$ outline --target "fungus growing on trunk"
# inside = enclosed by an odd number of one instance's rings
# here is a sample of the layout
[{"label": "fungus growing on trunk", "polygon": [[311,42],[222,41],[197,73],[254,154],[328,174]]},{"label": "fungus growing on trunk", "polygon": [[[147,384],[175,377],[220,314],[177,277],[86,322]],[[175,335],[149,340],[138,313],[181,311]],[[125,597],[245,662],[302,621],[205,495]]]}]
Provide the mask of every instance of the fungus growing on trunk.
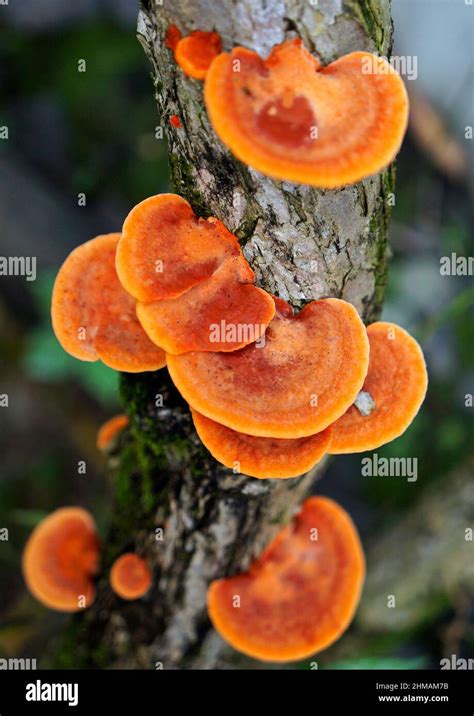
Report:
[{"label": "fungus growing on trunk", "polygon": [[210,119],[217,134],[237,158],[257,170],[274,178],[328,188],[338,187],[356,182],[385,168],[398,152],[406,130],[408,115],[408,98],[402,79],[385,59],[366,52],[352,52],[324,67],[304,47],[301,39],[292,39],[274,47],[266,60],[251,50],[241,47],[234,48],[231,53],[222,53],[210,64],[205,83],[205,100]]},{"label": "fungus growing on trunk", "polygon": [[257,659],[278,662],[300,660],[326,648],[339,638],[351,622],[360,599],[365,573],[365,561],[362,547],[355,527],[346,511],[333,501],[322,497],[313,497],[305,501],[294,522],[277,535],[246,573],[212,582],[208,591],[208,612],[213,625],[222,637],[237,650]]},{"label": "fungus growing on trunk", "polygon": [[134,372],[157,370],[165,365],[165,353],[151,342],[136,317],[135,300],[121,286],[115,270],[115,253],[121,234],[113,233],[99,236],[77,247],[67,258],[60,269],[53,289],[51,310],[53,329],[64,350],[80,360],[89,361],[101,361],[115,370]]},{"label": "fungus growing on trunk", "polygon": [[279,438],[302,438],[322,431],[343,414],[354,401],[363,384],[368,369],[369,345],[365,328],[355,308],[343,300],[330,298],[309,303],[295,318],[285,303],[278,300],[276,314],[265,333],[263,345],[254,343],[240,350],[227,353],[192,352],[181,355],[167,355],[167,364],[172,380],[191,408],[223,425],[248,435]]},{"label": "fungus growing on trunk", "polygon": [[127,217],[117,252],[117,271],[124,288],[138,299],[137,316],[147,334],[154,343],[170,353],[181,353],[195,350],[210,351],[233,351],[259,339],[275,313],[274,303],[270,295],[253,285],[255,275],[242,254],[236,237],[217,219],[197,219],[188,203],[177,195],[166,194],[149,198],[134,208]]},{"label": "fungus growing on trunk", "polygon": [[275,313],[275,306],[271,296],[263,290],[248,282],[254,280],[254,275],[249,266],[242,263],[241,257],[232,257],[224,261],[211,278],[192,288],[177,298],[146,303],[137,302],[137,316],[143,328],[151,340],[170,354],[178,354],[193,351],[234,351],[260,339]]},{"label": "fungus growing on trunk", "polygon": [[125,553],[116,560],[113,565],[110,574],[110,583],[114,592],[124,600],[135,600],[141,598],[149,591],[152,581],[152,577],[150,569],[144,559],[134,553]]},{"label": "fungus growing on trunk", "polygon": [[178,40],[174,48],[175,58],[177,63],[187,76],[200,80],[204,79],[211,63],[222,50],[222,44],[220,36],[215,32],[209,32],[197,30]]},{"label": "fungus growing on trunk", "polygon": [[207,418],[196,411],[192,411],[193,422],[200,439],[215,459],[225,466],[247,476],[263,479],[272,478],[292,478],[311,470],[327,452],[330,445],[332,428],[330,427],[319,433],[304,438],[288,439],[257,437],[240,433]]},{"label": "fungus growing on trunk", "polygon": [[43,520],[34,530],[28,540],[23,553],[22,566],[25,581],[30,592],[43,604],[51,609],[66,612],[75,612],[91,605],[95,596],[94,577],[97,571],[99,548],[98,538],[94,521],[91,515],[83,509],[76,507],[69,507],[56,510]]},{"label": "fungus growing on trunk", "polygon": [[98,431],[96,443],[98,450],[105,453],[109,452],[116,445],[119,435],[129,424],[129,419],[127,415],[123,414],[118,414],[105,422]]},{"label": "fungus growing on trunk", "polygon": [[362,410],[356,405],[352,406],[333,424],[333,438],[329,451],[333,454],[360,452],[377,448],[401,435],[411,424],[423,402],[427,388],[427,371],[422,351],[416,340],[400,327],[392,323],[378,322],[370,325],[367,330],[370,346],[369,368],[362,391],[369,395],[374,403],[370,410]]},{"label": "fungus growing on trunk", "polygon": [[176,194],[163,194],[147,198],[134,207],[128,215],[123,225],[122,236],[117,249],[116,266],[119,279],[126,291],[140,301],[146,303],[158,300],[178,297],[194,286],[211,277],[215,270],[227,257],[238,256],[244,261],[237,239],[220,221],[212,217],[206,220],[197,218],[188,202]]}]

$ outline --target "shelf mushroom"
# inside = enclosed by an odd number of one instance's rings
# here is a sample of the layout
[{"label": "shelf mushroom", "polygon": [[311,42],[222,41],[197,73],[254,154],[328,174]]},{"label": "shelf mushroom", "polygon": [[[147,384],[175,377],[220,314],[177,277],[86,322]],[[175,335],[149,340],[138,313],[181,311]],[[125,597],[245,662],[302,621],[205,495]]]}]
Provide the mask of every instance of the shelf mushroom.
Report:
[{"label": "shelf mushroom", "polygon": [[91,605],[95,596],[94,578],[98,565],[99,543],[94,520],[88,512],[78,507],[69,507],[56,510],[43,520],[34,530],[28,540],[23,553],[22,566],[25,581],[30,592],[44,605],[51,609],[66,612],[75,612]]},{"label": "shelf mushroom", "polygon": [[254,51],[238,46],[230,52],[218,55],[207,72],[205,84],[205,101],[211,122],[218,136],[237,158],[259,171],[274,178],[326,188],[333,188],[354,183],[383,169],[392,161],[399,150],[406,130],[408,115],[408,98],[402,79],[385,59],[367,52],[352,52],[324,67],[305,48],[300,39],[292,39],[274,47],[265,61]]},{"label": "shelf mushroom", "polygon": [[123,414],[118,414],[105,422],[100,428],[97,435],[96,445],[99,451],[106,453],[112,450],[117,442],[118,438],[121,433],[129,424],[129,419],[127,415]]},{"label": "shelf mushroom", "polygon": [[209,32],[197,30],[192,32],[188,35],[179,39],[176,43],[174,48],[175,60],[185,74],[193,78],[200,80],[204,79],[211,63],[214,59],[222,51],[222,42],[220,36],[215,32]]},{"label": "shelf mushroom", "polygon": [[356,529],[347,512],[331,499],[314,497],[305,501],[294,522],[277,535],[246,573],[211,582],[208,592],[208,612],[215,629],[229,644],[242,653],[263,661],[284,662],[303,659],[326,648],[339,638],[351,623],[360,598],[365,574],[365,563],[363,551]]},{"label": "shelf mushroom", "polygon": [[327,428],[321,432],[307,437],[292,439],[285,439],[258,437],[248,435],[235,431],[208,418],[196,411],[192,411],[193,422],[200,439],[215,459],[225,466],[247,476],[263,479],[272,478],[282,479],[295,477],[312,469],[328,451],[330,445],[332,428]]},{"label": "shelf mushroom", "polygon": [[149,590],[151,586],[152,578],[151,572],[146,561],[137,554],[129,552],[122,555],[114,562],[110,574],[110,583],[114,592],[124,600],[135,600],[144,596]]},{"label": "shelf mushroom", "polygon": [[167,364],[172,380],[192,409],[217,422],[239,432],[255,436],[279,438],[302,438],[322,431],[343,414],[356,398],[363,384],[368,368],[369,346],[365,328],[355,308],[346,301],[332,298],[311,302],[294,318],[289,306],[279,299],[275,316],[265,333],[263,345],[254,343],[240,350],[226,353],[193,352],[180,355],[167,355]]},{"label": "shelf mushroom", "polygon": [[150,339],[169,353],[181,353],[195,350],[212,351],[232,351],[259,339],[275,314],[273,297],[254,285],[255,276],[241,252],[237,238],[216,218],[197,219],[190,205],[181,197],[171,194],[163,194],[146,199],[135,207],[126,218],[117,251],[116,265],[119,278],[124,288],[138,300],[137,316]]},{"label": "shelf mushroom", "polygon": [[426,394],[428,378],[422,350],[414,338],[406,331],[393,323],[377,322],[370,325],[367,330],[370,346],[369,370],[362,389],[362,401],[365,397],[366,408],[360,401],[351,407],[333,424],[333,437],[329,452],[335,454],[360,452],[377,448],[401,435],[409,426],[420,409]]},{"label": "shelf mushroom", "polygon": [[77,247],[67,258],[58,273],[53,290],[51,311],[53,328],[57,338],[66,352],[83,361],[101,361],[115,370],[134,372],[157,370],[165,365],[165,353],[147,337],[136,316],[134,298],[123,289],[117,277],[115,266],[115,255],[120,236],[117,232],[99,236]]}]

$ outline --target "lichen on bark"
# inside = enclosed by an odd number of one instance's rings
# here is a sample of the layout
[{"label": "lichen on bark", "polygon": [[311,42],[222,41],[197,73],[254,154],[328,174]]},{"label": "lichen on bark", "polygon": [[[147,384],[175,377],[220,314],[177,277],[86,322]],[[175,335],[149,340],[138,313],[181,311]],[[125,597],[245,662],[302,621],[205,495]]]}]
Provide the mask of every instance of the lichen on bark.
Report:
[{"label": "lichen on bark", "polygon": [[[213,633],[206,615],[206,591],[209,580],[244,570],[281,526],[286,524],[312,486],[319,470],[294,479],[261,481],[238,475],[216,464],[197,439],[187,407],[163,371],[156,373],[122,377],[122,400],[132,423],[115,458],[115,493],[95,605],[76,619],[57,663],[71,665],[71,643],[75,643],[75,662],[91,666],[121,666],[150,668],[162,664],[164,668],[186,667],[211,668],[221,664],[227,649]],[[157,105],[168,141],[173,188],[190,202],[198,216],[216,216],[238,235],[245,255],[255,271],[259,285],[299,307],[309,300],[338,295],[353,303],[367,322],[377,316],[382,302],[387,259],[388,194],[393,191],[393,169],[333,192],[271,180],[238,162],[218,140],[209,123],[203,104],[201,83],[183,76],[163,40],[169,23],[177,24],[183,33],[196,29],[215,29],[221,34],[225,50],[241,43],[266,55],[273,45],[296,33],[325,63],[357,48],[389,53],[392,30],[388,0],[366,0],[362,3],[322,0],[314,4],[292,0],[221,0],[184,0],[180,2],[143,2],[138,21],[138,36],[150,60]],[[106,575],[113,559],[126,549],[138,549],[154,569],[154,586],[147,597],[135,603],[123,603],[111,594]],[[176,113],[183,127],[176,131],[167,121]]]}]

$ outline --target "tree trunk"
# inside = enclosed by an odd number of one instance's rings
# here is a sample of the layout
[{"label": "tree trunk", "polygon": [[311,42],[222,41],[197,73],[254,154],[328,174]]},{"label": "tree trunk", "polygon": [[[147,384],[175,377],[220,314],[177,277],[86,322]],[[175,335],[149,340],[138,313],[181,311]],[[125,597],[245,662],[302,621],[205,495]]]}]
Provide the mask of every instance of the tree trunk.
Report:
[{"label": "tree trunk", "polygon": [[[115,497],[108,534],[104,540],[103,569],[94,606],[74,620],[56,663],[65,666],[109,666],[142,668],[211,668],[225,664],[230,651],[213,633],[205,611],[208,581],[243,570],[290,518],[312,486],[318,471],[290,480],[257,480],[236,475],[218,465],[201,445],[193,429],[188,409],[163,371],[154,374],[122,375],[123,404],[131,419],[131,428],[116,457]],[[324,63],[359,48],[389,54],[392,30],[389,0],[317,0],[312,3],[288,0],[183,0],[177,2],[146,0],[139,14],[138,36],[152,64],[156,100],[169,145],[171,173],[175,191],[189,200],[198,216],[216,216],[237,235],[261,286],[299,307],[306,301],[331,296],[342,297],[354,304],[367,322],[376,317],[382,302],[387,260],[387,225],[394,180],[392,169],[341,190],[327,191],[270,180],[236,161],[215,136],[203,106],[201,83],[183,76],[163,42],[167,27],[174,22],[184,34],[195,29],[218,30],[226,50],[242,44],[266,55],[271,47],[296,32]],[[112,560],[130,548],[145,555],[154,569],[154,587],[144,600],[125,604],[113,596],[106,580]],[[173,113],[179,116],[183,129],[172,129],[168,120]]]}]

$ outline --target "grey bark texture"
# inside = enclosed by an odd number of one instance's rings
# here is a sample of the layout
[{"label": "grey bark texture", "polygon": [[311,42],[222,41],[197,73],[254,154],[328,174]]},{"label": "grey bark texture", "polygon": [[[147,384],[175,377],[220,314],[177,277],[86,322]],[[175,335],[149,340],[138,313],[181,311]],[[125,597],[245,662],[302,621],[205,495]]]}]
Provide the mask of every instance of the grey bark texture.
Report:
[{"label": "grey bark texture", "polygon": [[[131,418],[131,428],[114,459],[116,471],[116,494],[103,556],[103,577],[99,580],[96,603],[75,621],[57,661],[63,665],[111,666],[141,668],[212,668],[231,664],[235,656],[213,632],[206,613],[206,591],[210,580],[242,571],[295,512],[315,481],[317,470],[296,479],[260,481],[235,474],[217,465],[196,438],[187,408],[163,372],[122,377],[123,403]],[[169,143],[171,174],[175,191],[186,198],[199,216],[216,216],[238,236],[246,256],[257,275],[259,285],[299,307],[306,301],[329,296],[343,297],[354,304],[367,322],[376,317],[382,302],[387,256],[387,227],[393,180],[392,169],[353,185],[331,192],[269,179],[236,161],[212,132],[203,103],[201,83],[183,75],[163,41],[170,23],[175,23],[184,35],[193,29],[218,30],[227,51],[239,43],[266,55],[273,45],[296,33],[325,63],[358,48],[389,54],[392,30],[389,0],[321,0],[317,2],[284,0],[183,0],[176,2],[143,1],[138,21],[138,36],[150,60],[158,109]],[[154,571],[154,586],[146,599],[126,605],[111,594],[106,575],[114,558],[130,548],[146,556]],[[183,126],[178,131],[170,126],[169,116],[177,114]]]}]

